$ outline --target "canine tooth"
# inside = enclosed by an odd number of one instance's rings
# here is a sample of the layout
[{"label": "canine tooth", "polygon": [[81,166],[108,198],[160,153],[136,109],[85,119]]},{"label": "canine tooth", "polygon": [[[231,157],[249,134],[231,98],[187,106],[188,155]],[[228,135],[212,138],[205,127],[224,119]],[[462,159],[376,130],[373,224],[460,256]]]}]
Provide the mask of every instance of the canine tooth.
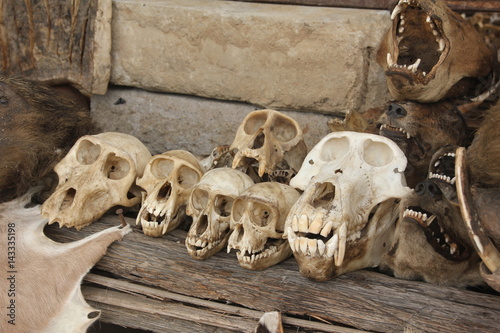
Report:
[{"label": "canine tooth", "polygon": [[440,164],[440,160],[437,160],[434,165],[434,167],[438,167]]},{"label": "canine tooth", "polygon": [[320,233],[321,236],[326,237],[329,235],[333,227],[333,222],[331,221],[329,221],[323,228]]},{"label": "canine tooth", "polygon": [[457,177],[453,177],[450,181],[450,182],[452,185],[455,184],[456,178]]},{"label": "canine tooth", "polygon": [[339,239],[338,252],[335,253],[335,265],[337,266],[341,266],[343,262],[345,254],[346,245],[347,237],[347,227],[345,223],[339,228],[338,234],[339,232]]},{"label": "canine tooth", "polygon": [[320,256],[324,255],[326,247],[325,243],[321,240],[318,240],[317,242],[318,252]]},{"label": "canine tooth", "polygon": [[430,16],[427,16],[426,21],[426,22],[431,23],[432,21]]},{"label": "canine tooth", "polygon": [[431,226],[429,225],[434,221],[435,217],[436,216],[432,215],[425,221],[427,226]]},{"label": "canine tooth", "polygon": [[445,46],[445,44],[444,39],[439,39],[439,47],[438,51],[441,52],[444,50]]},{"label": "canine tooth", "polygon": [[201,239],[198,239],[195,244],[195,246],[200,247],[202,247],[202,243]]},{"label": "canine tooth", "polygon": [[338,234],[336,234],[326,243],[327,255],[330,259],[331,258],[335,255],[334,254],[338,247]]},{"label": "canine tooth", "polygon": [[300,244],[300,237],[299,237],[295,239],[294,244],[295,251],[298,253],[301,253]]},{"label": "canine tooth", "polygon": [[288,241],[291,243],[296,239],[296,234],[292,231],[291,227],[288,227],[287,236]]},{"label": "canine tooth", "polygon": [[422,72],[422,74],[424,77],[428,74],[426,72]]},{"label": "canine tooth", "polygon": [[298,222],[298,231],[301,232],[308,232],[308,219],[307,215],[303,214],[300,218]]},{"label": "canine tooth", "polygon": [[316,253],[317,249],[317,240],[313,239],[308,239],[308,250],[311,255],[314,255]]},{"label": "canine tooth", "polygon": [[318,214],[310,224],[309,227],[309,233],[318,234],[321,230],[323,223],[323,218],[322,214]]},{"label": "canine tooth", "polygon": [[299,237],[300,243],[299,242],[301,252],[304,254],[307,254],[308,244],[308,239],[304,237]]},{"label": "canine tooth", "polygon": [[387,53],[387,63],[389,67],[393,66],[394,64],[393,59],[392,61],[392,57],[390,53]]},{"label": "canine tooth", "polygon": [[298,232],[298,217],[295,215],[293,215],[292,220],[292,229],[294,232]]},{"label": "canine tooth", "polygon": [[402,12],[403,9],[401,5],[399,4],[397,5],[396,6],[391,14],[391,20],[394,20],[398,14]]}]

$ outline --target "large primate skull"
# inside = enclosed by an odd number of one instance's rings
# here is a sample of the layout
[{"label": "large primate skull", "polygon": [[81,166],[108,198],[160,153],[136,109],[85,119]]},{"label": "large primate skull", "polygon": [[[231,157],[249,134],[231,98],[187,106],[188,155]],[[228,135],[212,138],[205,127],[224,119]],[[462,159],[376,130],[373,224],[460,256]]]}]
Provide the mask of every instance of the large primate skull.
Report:
[{"label": "large primate skull", "polygon": [[275,182],[256,183],[246,190],[234,201],[231,213],[231,227],[233,231],[228,241],[228,252],[232,249],[238,249],[237,256],[240,266],[252,270],[262,270],[279,263],[290,257],[292,253],[289,244],[283,237],[286,217],[290,209],[300,196],[299,192],[288,185]]},{"label": "large primate skull", "polygon": [[239,170],[228,168],[218,168],[211,170],[204,174],[200,181],[196,184],[192,190],[186,210],[186,214],[192,217],[193,221],[187,235],[185,243],[190,256],[195,259],[204,260],[212,256],[226,246],[230,235],[230,219],[231,209],[235,198],[241,194],[244,190],[253,185],[252,179],[247,175]]},{"label": "large primate skull", "polygon": [[398,278],[421,280],[432,283],[462,287],[482,284],[482,280],[479,273],[480,258],[474,251],[472,243],[468,236],[466,227],[463,221],[457,199],[457,193],[455,187],[456,178],[454,172],[456,146],[446,146],[436,152],[429,167],[429,178],[417,184],[415,191],[402,199],[400,205],[400,216],[395,229],[395,234],[389,250],[384,256],[381,265],[381,269],[390,271]]},{"label": "large primate skull", "polygon": [[298,262],[301,274],[315,280],[327,280],[350,271],[378,265],[386,244],[391,235],[391,229],[397,217],[396,201],[411,191],[405,184],[404,172],[406,165],[406,159],[403,153],[393,141],[379,135],[351,132],[336,132],[328,135],[323,139],[310,151],[296,177],[290,182],[294,187],[304,188],[304,192],[289,213],[286,223],[286,235],[291,245],[293,253]]},{"label": "large primate skull", "polygon": [[136,220],[136,224],[141,224],[144,234],[153,237],[159,237],[178,227],[185,217],[185,210],[191,190],[199,181],[203,174],[202,168],[195,156],[188,151],[180,150],[173,150],[152,157],[149,161],[144,171],[144,175],[137,180],[137,184],[147,192],[143,194],[142,206]]},{"label": "large primate skull", "polygon": [[55,191],[44,203],[42,207],[42,215],[49,219],[49,223],[58,222],[61,226],[74,227],[78,230],[90,224],[99,218],[112,207],[118,205],[130,207],[140,203],[140,193],[135,187],[136,177],[141,176],[146,165],[151,156],[149,150],[136,138],[130,135],[119,133],[108,132],[100,134],[83,136],[79,139],[64,158],[53,168],[59,177],[59,183]]},{"label": "large primate skull", "polygon": [[454,145],[463,145],[467,140],[466,126],[465,122],[452,103],[443,100],[443,102],[424,104],[409,102],[392,103],[388,105],[386,111],[378,120],[380,130],[379,134],[392,139],[405,154],[408,160],[408,166],[405,173],[408,186],[414,188],[416,184],[426,178],[429,163],[434,153],[442,147],[449,144]]},{"label": "large primate skull", "polygon": [[307,149],[303,137],[303,133],[301,128],[297,122],[291,118],[275,110],[266,109],[251,112],[247,115],[238,129],[234,140],[229,149],[235,152],[232,168],[240,168],[248,173],[247,169],[252,168],[254,163],[258,162],[258,176],[261,178],[266,174],[272,175],[276,170],[287,170],[293,173],[297,172],[303,160],[307,153]]},{"label": "large primate skull", "polygon": [[381,44],[377,54],[377,61],[385,71],[388,87],[391,94],[396,100],[410,100],[424,103],[437,101],[447,98],[466,96],[477,96],[494,82],[489,82],[486,87],[480,87],[480,83],[492,80],[496,58],[496,51],[490,49],[476,29],[465,19],[453,11],[442,0],[400,0],[393,10],[391,16],[392,24]]}]

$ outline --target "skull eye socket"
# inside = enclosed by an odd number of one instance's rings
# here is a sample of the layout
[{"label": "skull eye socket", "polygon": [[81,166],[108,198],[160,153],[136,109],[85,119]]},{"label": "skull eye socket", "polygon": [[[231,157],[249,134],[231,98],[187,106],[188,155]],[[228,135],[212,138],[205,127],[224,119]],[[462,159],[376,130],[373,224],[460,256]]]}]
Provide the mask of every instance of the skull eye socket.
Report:
[{"label": "skull eye socket", "polygon": [[253,208],[251,222],[252,220],[252,223],[258,226],[263,227],[267,226],[273,219],[273,215],[269,207],[260,203],[254,203]]},{"label": "skull eye socket", "polygon": [[199,182],[200,178],[199,174],[194,170],[189,167],[185,166],[182,166],[179,170],[179,175],[177,180],[179,185],[184,188],[188,189],[193,187],[194,186]]},{"label": "skull eye socket", "polygon": [[207,206],[208,202],[209,195],[207,191],[202,189],[196,188],[198,189],[194,189],[191,195],[191,203],[194,208],[198,211],[202,210]]},{"label": "skull eye socket", "polygon": [[255,133],[259,130],[259,128],[263,126],[267,119],[267,114],[261,113],[262,114],[257,114],[250,118],[246,121],[243,128],[245,132],[247,135],[251,135]]},{"label": "skull eye socket", "polygon": [[166,159],[158,158],[151,163],[151,173],[154,177],[164,179],[162,178],[167,178],[174,168],[174,163],[172,160]]},{"label": "skull eye socket", "polygon": [[232,220],[237,223],[241,220],[244,214],[246,205],[244,200],[238,199],[236,199],[233,204],[231,212]]},{"label": "skull eye socket", "polygon": [[130,173],[130,165],[128,161],[123,158],[119,157],[114,154],[110,154],[108,157],[104,166],[104,171],[107,177],[108,178],[114,180],[118,180],[123,178]]},{"label": "skull eye socket", "polygon": [[80,144],[76,153],[76,158],[78,162],[84,165],[89,165],[93,163],[97,160],[100,155],[101,151],[101,147],[98,145],[91,142],[87,140],[82,140]]},{"label": "skull eye socket", "polygon": [[271,130],[274,136],[281,142],[286,142],[290,141],[296,137],[298,133],[296,126],[288,119],[281,117],[277,117],[273,126]]},{"label": "skull eye socket", "polygon": [[349,152],[350,146],[349,139],[345,137],[341,137],[339,138],[331,138],[325,142],[320,151],[320,157],[322,161],[326,162],[330,162],[340,160]]},{"label": "skull eye socket", "polygon": [[222,195],[220,195],[216,197],[214,205],[215,211],[219,216],[225,217],[230,216],[233,204],[233,199],[230,197]]},{"label": "skull eye socket", "polygon": [[388,164],[392,161],[393,157],[393,151],[386,143],[368,140],[363,144],[363,158],[365,162],[373,166],[378,167],[384,166]]}]

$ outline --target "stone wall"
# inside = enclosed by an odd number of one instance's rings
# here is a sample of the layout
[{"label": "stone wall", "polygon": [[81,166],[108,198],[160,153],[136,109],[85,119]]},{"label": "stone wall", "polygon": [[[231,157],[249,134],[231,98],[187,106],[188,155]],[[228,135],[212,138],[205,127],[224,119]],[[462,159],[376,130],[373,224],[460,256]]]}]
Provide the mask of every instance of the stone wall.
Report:
[{"label": "stone wall", "polygon": [[[329,114],[338,114],[350,109],[365,110],[370,107],[384,103],[389,98],[382,70],[375,61],[375,54],[378,44],[390,23],[388,11],[281,5],[209,0],[159,0],[139,1],[113,0],[111,64],[111,87],[105,96],[92,96],[92,113],[101,130],[113,130],[133,134],[143,141],[155,154],[166,149],[187,149],[196,154],[208,154],[214,146],[231,143],[237,128],[246,113],[259,108],[272,108],[286,111],[304,127],[308,127],[307,141],[309,149],[329,131],[326,125]],[[119,97],[125,100],[125,104],[114,104]]]}]

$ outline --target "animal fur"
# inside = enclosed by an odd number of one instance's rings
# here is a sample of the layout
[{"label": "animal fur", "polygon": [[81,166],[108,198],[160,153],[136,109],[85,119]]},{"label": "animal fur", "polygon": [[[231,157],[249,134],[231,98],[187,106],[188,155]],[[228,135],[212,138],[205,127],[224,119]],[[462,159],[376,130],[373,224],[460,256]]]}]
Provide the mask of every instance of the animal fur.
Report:
[{"label": "animal fur", "polygon": [[26,207],[31,198],[29,194],[12,201],[0,204],[0,250],[1,256],[0,285],[2,317],[0,321],[0,332],[20,333],[35,332],[65,332],[84,333],[91,324],[99,318],[100,311],[92,308],[86,303],[81,292],[80,285],[84,276],[105,253],[109,245],[131,231],[130,226],[119,226],[106,229],[86,238],[70,243],[56,243],[44,235],[43,230],[48,221],[40,216],[40,206]]},{"label": "animal fur", "polygon": [[45,85],[17,77],[0,77],[0,156],[2,156],[0,163],[0,202],[5,202],[25,193],[34,183],[50,172],[55,164],[60,160],[79,137],[90,132],[91,122],[89,112],[80,104]]}]

